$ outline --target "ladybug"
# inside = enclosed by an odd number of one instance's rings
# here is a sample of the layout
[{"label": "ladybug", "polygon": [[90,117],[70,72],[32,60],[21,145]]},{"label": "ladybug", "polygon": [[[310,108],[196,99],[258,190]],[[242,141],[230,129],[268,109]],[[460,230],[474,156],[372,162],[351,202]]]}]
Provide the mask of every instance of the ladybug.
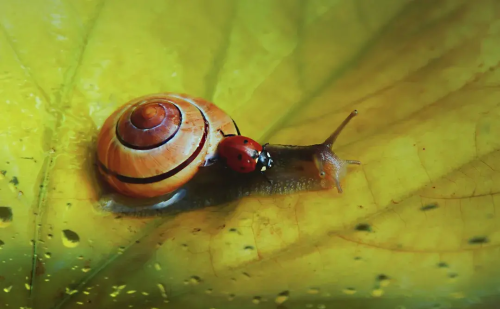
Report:
[{"label": "ladybug", "polygon": [[219,143],[217,152],[218,152],[219,157],[225,160],[227,166],[233,170],[242,173],[250,173],[258,169],[262,173],[273,166],[273,161],[269,153],[266,149],[267,144],[261,145],[253,139],[244,136],[232,134],[226,135],[219,129],[219,131],[225,138]]}]

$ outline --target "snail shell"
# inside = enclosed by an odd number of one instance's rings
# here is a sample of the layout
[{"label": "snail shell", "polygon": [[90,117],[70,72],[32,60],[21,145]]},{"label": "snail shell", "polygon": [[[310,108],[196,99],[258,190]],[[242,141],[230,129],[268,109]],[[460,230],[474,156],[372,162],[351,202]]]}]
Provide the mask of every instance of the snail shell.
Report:
[{"label": "snail shell", "polygon": [[148,95],[133,99],[118,109],[108,117],[100,131],[97,141],[97,152],[98,168],[105,181],[119,193],[132,197],[156,197],[172,192],[188,182],[209,159],[215,156],[218,144],[224,137],[218,132],[219,128],[228,134],[239,134],[236,124],[224,111],[209,101],[182,94],[168,92]]}]

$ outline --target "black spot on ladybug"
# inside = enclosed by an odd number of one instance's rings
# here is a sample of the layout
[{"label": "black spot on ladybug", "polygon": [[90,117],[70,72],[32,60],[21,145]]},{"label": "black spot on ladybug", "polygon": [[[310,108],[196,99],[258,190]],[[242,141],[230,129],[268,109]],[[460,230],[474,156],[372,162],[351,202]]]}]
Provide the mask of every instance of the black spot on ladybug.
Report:
[{"label": "black spot on ladybug", "polygon": [[432,203],[434,204],[429,204],[421,207],[420,210],[422,211],[426,211],[438,208],[438,204],[436,203]]},{"label": "black spot on ladybug", "polygon": [[245,144],[249,143],[248,142],[248,140],[246,139],[242,142]]},{"label": "black spot on ladybug", "polygon": [[489,242],[488,238],[483,236],[481,237],[477,236],[479,237],[474,237],[470,239],[469,240],[469,244],[482,244],[487,243]]},{"label": "black spot on ladybug", "polygon": [[240,154],[239,153],[237,157],[238,159],[239,160],[241,161],[242,159],[242,155]]},{"label": "black spot on ladybug", "polygon": [[371,231],[371,226],[369,224],[363,223],[362,224],[358,224],[355,228],[355,230],[360,231],[372,232]]}]

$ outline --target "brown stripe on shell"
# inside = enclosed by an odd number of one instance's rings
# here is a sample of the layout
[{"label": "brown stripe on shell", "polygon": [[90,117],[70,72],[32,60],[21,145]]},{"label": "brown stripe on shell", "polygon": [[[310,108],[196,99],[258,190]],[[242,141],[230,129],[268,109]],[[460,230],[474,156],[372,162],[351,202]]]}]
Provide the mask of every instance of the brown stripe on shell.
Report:
[{"label": "brown stripe on shell", "polygon": [[118,140],[114,133],[112,138],[117,147],[113,152],[115,159],[109,160],[110,153],[107,161],[100,161],[106,165],[107,169],[118,175],[134,178],[144,178],[153,177],[167,172],[173,168],[181,164],[190,155],[195,152],[202,139],[203,132],[205,124],[205,117],[201,114],[199,109],[185,100],[172,97],[167,98],[178,107],[182,112],[182,122],[176,135],[170,138],[168,142],[156,148],[148,150],[139,150],[130,148],[125,146]]},{"label": "brown stripe on shell", "polygon": [[[182,114],[179,108],[169,100],[159,99],[149,100],[143,103],[128,109],[119,119],[116,126],[116,135],[119,141],[126,147],[138,150],[147,150],[156,148],[166,143],[177,134],[182,122]],[[164,117],[160,119],[159,123],[149,128],[139,128],[133,123],[132,119],[137,118],[136,114],[141,114],[141,106],[156,104],[163,113]],[[144,125],[145,120],[142,124]]]},{"label": "brown stripe on shell", "polygon": [[204,132],[201,140],[198,146],[194,152],[183,162],[168,172],[157,175],[151,177],[141,178],[128,177],[114,173],[107,169],[103,164],[99,162],[100,166],[107,174],[111,174],[120,181],[125,183],[138,184],[148,184],[158,182],[166,179],[171,177],[175,175],[181,171],[186,167],[193,162],[193,161],[201,152],[206,142],[209,128],[208,122],[203,114],[201,110],[200,111],[202,114],[205,121]]},{"label": "brown stripe on shell", "polygon": [[[224,137],[216,130],[221,129],[228,134],[237,133],[236,125],[226,113],[211,102],[184,94],[170,93],[159,93],[144,96],[134,99],[113,113],[106,121],[99,135],[98,144],[99,169],[108,183],[119,192],[134,197],[150,197],[157,196],[171,192],[191,179],[207,156],[215,154],[218,142]],[[126,109],[141,102],[160,99],[171,101],[181,109],[182,122],[176,136],[167,143],[155,149],[147,150],[140,150],[125,147],[115,136],[116,128],[115,124]],[[197,132],[202,135],[192,134]]]}]

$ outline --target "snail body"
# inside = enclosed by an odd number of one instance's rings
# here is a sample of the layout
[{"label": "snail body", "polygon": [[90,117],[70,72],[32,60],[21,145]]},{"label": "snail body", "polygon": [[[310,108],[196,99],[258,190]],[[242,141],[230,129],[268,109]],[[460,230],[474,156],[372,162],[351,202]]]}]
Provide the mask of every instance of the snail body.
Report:
[{"label": "snail body", "polygon": [[346,175],[348,165],[361,163],[354,160],[342,160],[332,150],[333,145],[345,126],[358,113],[354,110],[323,143],[305,146],[261,144],[248,137],[241,136],[238,127],[231,117],[211,102],[183,94],[171,93],[161,93],[135,98],[116,110],[104,123],[97,140],[97,166],[103,180],[112,188],[112,192],[103,196],[99,202],[100,208],[111,212],[144,216],[183,211],[224,204],[251,195],[287,194],[300,191],[323,190],[336,187],[339,194],[343,191],[339,181]]}]

